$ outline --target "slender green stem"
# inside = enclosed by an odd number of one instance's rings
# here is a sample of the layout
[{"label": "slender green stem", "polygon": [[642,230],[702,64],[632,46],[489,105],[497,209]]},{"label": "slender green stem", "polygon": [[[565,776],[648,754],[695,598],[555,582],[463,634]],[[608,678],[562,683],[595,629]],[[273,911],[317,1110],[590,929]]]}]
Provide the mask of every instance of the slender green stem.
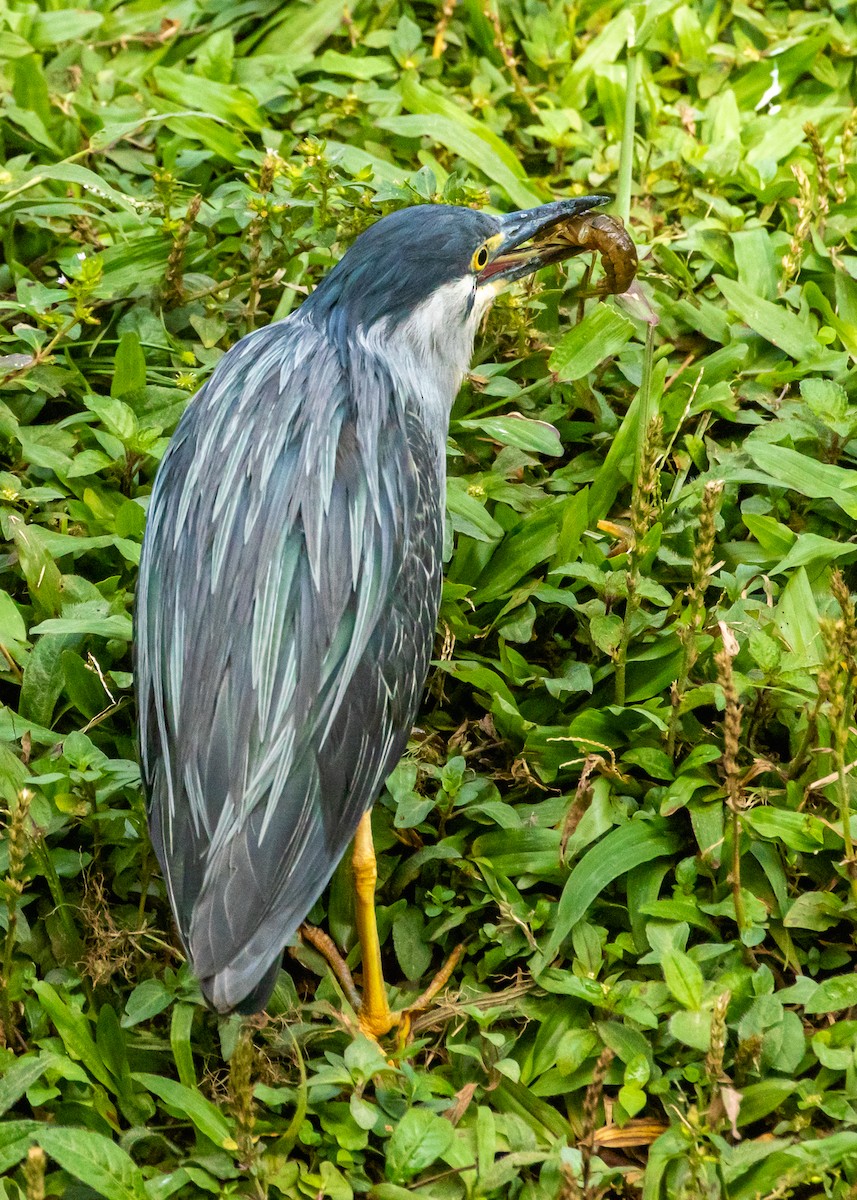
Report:
[{"label": "slender green stem", "polygon": [[636,560],[636,553],[633,552],[629,562],[629,568],[626,575],[628,595],[624,614],[622,636],[616,654],[615,695],[615,705],[624,707],[626,696],[626,678],[627,656],[631,635],[631,628],[634,614],[639,606],[639,601],[636,591],[636,586],[639,576]]},{"label": "slender green stem", "polygon": [[850,821],[851,817],[845,756],[845,744],[848,735],[846,729],[843,737],[837,729],[834,734],[834,757],[837,775],[836,786],[843,832],[845,869],[854,902],[857,903],[857,862],[855,862],[853,838],[851,834]]},{"label": "slender green stem", "polygon": [[617,216],[627,225],[629,221],[630,212],[634,157],[636,114],[636,101],[638,70],[638,58],[632,32],[629,36],[626,60],[626,94],[615,206]]},{"label": "slender green stem", "polygon": [[648,323],[647,328],[640,393],[640,406],[638,418],[634,471],[635,487],[639,486],[640,472],[644,447],[651,421],[655,414],[653,410],[652,385],[655,327]]},{"label": "slender green stem", "polygon": [[9,997],[17,922],[18,893],[10,886],[7,897],[7,928],[4,949],[2,975],[0,982],[0,1015],[5,1035],[6,1046],[10,1045],[14,1036],[14,1025],[12,1018]]},{"label": "slender green stem", "polygon": [[741,830],[738,811],[732,806],[731,811],[732,852],[732,861],[731,880],[736,919],[740,937],[747,927],[746,915],[741,886],[741,859],[740,842]]}]

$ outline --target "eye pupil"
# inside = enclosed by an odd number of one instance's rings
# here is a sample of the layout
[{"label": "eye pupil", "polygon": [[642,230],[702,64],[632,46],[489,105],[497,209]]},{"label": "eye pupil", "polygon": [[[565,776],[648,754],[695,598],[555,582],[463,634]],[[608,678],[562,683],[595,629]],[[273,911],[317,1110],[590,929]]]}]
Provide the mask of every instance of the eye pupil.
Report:
[{"label": "eye pupil", "polygon": [[487,248],[483,246],[476,252],[475,259],[475,263],[478,269],[482,269],[487,264],[488,258],[488,253]]}]

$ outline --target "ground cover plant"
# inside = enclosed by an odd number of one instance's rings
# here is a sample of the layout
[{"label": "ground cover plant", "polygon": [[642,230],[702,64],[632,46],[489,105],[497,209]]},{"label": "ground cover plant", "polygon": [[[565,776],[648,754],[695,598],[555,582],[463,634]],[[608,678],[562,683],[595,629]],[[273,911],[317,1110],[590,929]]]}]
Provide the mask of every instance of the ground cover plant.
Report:
[{"label": "ground cover plant", "polygon": [[[854,1197],[857,1186],[855,728],[857,501],[857,286],[854,73],[857,21],[850,3],[641,2],[448,0],[442,4],[190,0],[74,6],[14,2],[0,9],[0,234],[0,523],[0,788],[7,817],[0,852],[0,1195],[11,1200],[225,1196],[397,1200]],[[147,497],[160,456],[184,406],[228,347],[253,327],[286,316],[367,224],[395,207],[433,200],[507,209],[594,190],[616,193],[643,256],[637,295],[603,302],[578,299],[585,263],[549,273],[497,302],[452,415],[446,581],[434,666],[412,746],[375,809],[385,968],[400,1002],[415,997],[457,942],[467,947],[443,1001],[416,1020],[411,1042],[380,1048],[356,1034],[353,1010],[313,951],[297,947],[267,1015],[250,1033],[207,1012],[180,956],[146,832],[133,735],[131,613]],[[354,942],[346,866],[311,916],[347,948]]]}]

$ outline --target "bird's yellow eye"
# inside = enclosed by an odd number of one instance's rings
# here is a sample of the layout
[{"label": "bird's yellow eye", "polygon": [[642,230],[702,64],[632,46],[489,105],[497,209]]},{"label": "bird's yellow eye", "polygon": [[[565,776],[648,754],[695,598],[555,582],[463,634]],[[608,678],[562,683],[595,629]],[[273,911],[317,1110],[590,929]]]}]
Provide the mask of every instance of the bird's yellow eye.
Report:
[{"label": "bird's yellow eye", "polygon": [[480,271],[487,266],[489,259],[489,251],[486,245],[482,245],[474,254],[472,260],[472,266],[475,271]]}]

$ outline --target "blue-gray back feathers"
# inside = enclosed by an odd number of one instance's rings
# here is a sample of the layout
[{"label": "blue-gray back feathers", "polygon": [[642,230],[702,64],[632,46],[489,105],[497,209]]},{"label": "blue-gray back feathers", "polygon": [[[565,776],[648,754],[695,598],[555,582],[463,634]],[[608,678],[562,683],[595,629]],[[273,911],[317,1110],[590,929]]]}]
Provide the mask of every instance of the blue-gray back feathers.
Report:
[{"label": "blue-gray back feathers", "polygon": [[439,602],[442,480],[434,438],[422,426],[418,408],[359,339],[342,338],[323,309],[322,285],[315,305],[246,338],[230,351],[185,413],[157,476],[143,552],[137,608],[136,665],[143,772],[149,800],[151,832],[184,944],[209,1002],[220,1011],[259,1009],[269,997],[281,951],[317,898],[406,743],[424,681]]}]

